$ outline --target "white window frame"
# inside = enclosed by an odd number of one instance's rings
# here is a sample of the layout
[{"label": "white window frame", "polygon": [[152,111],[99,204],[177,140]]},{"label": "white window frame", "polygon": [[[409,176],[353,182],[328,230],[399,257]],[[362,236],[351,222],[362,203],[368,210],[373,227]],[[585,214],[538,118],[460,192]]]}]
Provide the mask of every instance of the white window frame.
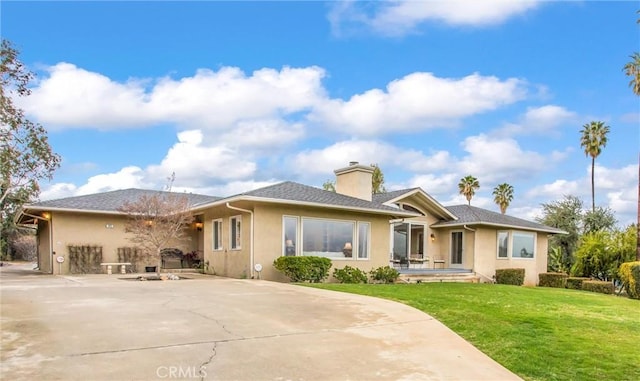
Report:
[{"label": "white window frame", "polygon": [[[496,258],[500,260],[504,260],[509,259],[510,255],[509,253],[510,249],[510,238],[511,236],[510,231],[506,230],[500,230],[496,232]],[[507,235],[506,244],[506,256],[502,257],[500,255],[500,234],[503,233]]]},{"label": "white window frame", "polygon": [[[223,243],[222,232],[223,234],[223,222],[222,218],[212,219],[212,251],[220,251],[224,250]],[[216,232],[217,234],[217,242],[216,239]]]},{"label": "white window frame", "polygon": [[282,218],[282,256],[286,256],[286,236],[285,221],[287,218],[291,219],[295,219],[296,223],[296,234],[294,246],[294,256],[300,255],[301,232],[300,217],[296,216],[288,215],[283,215]]},{"label": "white window frame", "polygon": [[[363,261],[369,260],[371,257],[371,223],[366,221],[357,221],[356,226],[356,234],[355,241],[357,244],[351,246],[355,246],[353,255],[353,259]],[[360,257],[360,226],[367,226],[366,228],[367,238],[365,250],[366,250],[366,257]]]},{"label": "white window frame", "polygon": [[[499,230],[496,234],[496,258],[500,260],[510,259],[519,260],[536,260],[537,256],[537,233],[535,232],[520,230]],[[513,256],[513,234],[519,234],[523,235],[532,236],[533,240],[533,257],[527,257]],[[499,235],[501,233],[507,233],[507,257],[500,257],[499,254],[499,246],[500,248]]]},{"label": "white window frame", "polygon": [[[242,250],[242,217],[243,216],[239,215],[229,217],[229,248],[232,250]],[[236,233],[234,238],[234,229]]]}]

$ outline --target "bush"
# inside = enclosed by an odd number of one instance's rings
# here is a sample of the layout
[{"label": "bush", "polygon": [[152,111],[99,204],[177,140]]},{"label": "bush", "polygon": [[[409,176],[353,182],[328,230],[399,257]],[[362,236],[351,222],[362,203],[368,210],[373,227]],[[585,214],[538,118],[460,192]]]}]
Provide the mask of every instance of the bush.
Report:
[{"label": "bush", "polygon": [[621,265],[618,272],[620,279],[625,290],[629,298],[640,299],[640,261],[636,261],[634,262],[626,262]]},{"label": "bush", "polygon": [[370,270],[370,275],[373,281],[377,282],[388,283],[394,283],[398,278],[400,274],[397,270],[388,266],[385,266]]},{"label": "bush", "polygon": [[348,265],[341,269],[334,269],[333,276],[341,283],[367,283],[367,274],[363,271],[357,268],[352,267]]},{"label": "bush", "polygon": [[523,285],[524,281],[525,273],[525,268],[512,268],[508,269],[496,269],[496,283],[501,284],[515,285],[519,286]]},{"label": "bush", "polygon": [[284,256],[276,259],[273,264],[276,269],[284,273],[293,282],[307,282],[319,283],[327,278],[332,264],[330,259],[316,256]]},{"label": "bush", "polygon": [[539,273],[539,286],[544,287],[565,288],[568,275],[563,273]]},{"label": "bush", "polygon": [[614,286],[612,282],[592,280],[586,280],[582,282],[582,289],[585,291],[595,292],[607,294],[614,294]]},{"label": "bush", "polygon": [[584,281],[590,280],[590,278],[586,277],[568,277],[566,281],[566,288],[570,289],[583,290],[582,285]]}]

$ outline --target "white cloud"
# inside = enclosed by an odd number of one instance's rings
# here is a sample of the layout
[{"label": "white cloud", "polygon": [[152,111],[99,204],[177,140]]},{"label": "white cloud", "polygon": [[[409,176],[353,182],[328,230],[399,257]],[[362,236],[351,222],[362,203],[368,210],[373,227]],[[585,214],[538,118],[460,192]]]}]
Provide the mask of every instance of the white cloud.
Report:
[{"label": "white cloud", "polygon": [[127,128],[152,125],[159,123],[175,123],[186,128],[228,129],[238,122],[259,118],[271,119],[307,109],[324,97],[324,89],[320,83],[325,71],[319,67],[271,69],[267,68],[255,71],[248,77],[239,68],[225,67],[216,72],[205,69],[198,70],[195,75],[177,80],[167,77],[159,79],[149,88],[145,87],[150,81],[129,80],[123,83],[117,82],[99,73],[91,72],[67,63],[60,63],[48,68],[48,75],[33,88],[31,96],[19,100],[22,107],[39,122],[59,128]]},{"label": "white cloud", "polygon": [[531,189],[526,193],[526,197],[531,198],[536,198],[543,197],[547,199],[557,200],[561,199],[565,195],[578,195],[582,196],[585,188],[583,184],[579,181],[573,181],[562,179],[556,179],[554,182],[537,186]]},{"label": "white cloud", "polygon": [[512,182],[520,178],[531,177],[534,173],[542,171],[550,162],[546,157],[538,152],[523,150],[516,140],[508,138],[499,139],[490,137],[484,134],[467,137],[461,144],[464,150],[470,153],[458,162],[459,172],[472,175],[478,178],[482,186],[484,182]]},{"label": "white cloud", "polygon": [[102,174],[90,177],[84,185],[80,186],[70,183],[61,183],[53,184],[41,192],[40,197],[41,200],[48,200],[74,196],[90,194],[120,189],[135,188],[143,188],[154,189],[153,185],[144,181],[144,173],[141,168],[134,166],[128,166],[114,173]]},{"label": "white cloud", "polygon": [[486,0],[480,1],[469,0],[465,1],[456,0],[451,1],[429,1],[400,0],[383,2],[362,4],[357,2],[339,2],[335,4],[328,16],[335,34],[343,34],[346,29],[365,26],[380,34],[392,36],[402,36],[416,31],[420,25],[430,21],[438,22],[456,26],[465,26],[480,27],[499,24],[504,22],[508,19],[525,13],[533,9],[538,5],[539,1]]},{"label": "white cloud", "polygon": [[337,130],[346,131],[354,135],[368,136],[401,132],[418,131],[436,127],[457,125],[460,120],[469,116],[497,109],[502,106],[522,100],[526,95],[526,83],[521,80],[513,78],[501,80],[496,77],[473,74],[460,79],[446,78],[439,78],[430,73],[416,72],[389,83],[385,91],[378,89],[372,89],[360,94],[356,94],[346,101],[339,99],[329,100],[317,106],[311,116],[312,120],[327,124]]},{"label": "white cloud", "polygon": [[520,122],[516,123],[508,123],[501,128],[493,132],[492,134],[500,136],[525,135],[543,134],[548,136],[550,134],[559,135],[557,128],[575,121],[577,116],[575,112],[570,111],[563,107],[555,105],[546,105],[539,107],[532,107],[528,108],[525,114],[521,118]]}]

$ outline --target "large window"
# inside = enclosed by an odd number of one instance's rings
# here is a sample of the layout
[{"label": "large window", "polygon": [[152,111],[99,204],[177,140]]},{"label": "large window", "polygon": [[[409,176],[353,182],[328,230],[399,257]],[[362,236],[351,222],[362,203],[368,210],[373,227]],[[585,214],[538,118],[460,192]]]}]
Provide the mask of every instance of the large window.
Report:
[{"label": "large window", "polygon": [[498,241],[497,248],[498,252],[497,253],[498,258],[522,258],[531,259],[535,258],[535,246],[536,234],[531,232],[515,231],[499,231],[497,237]]},{"label": "large window", "polygon": [[221,250],[223,249],[222,242],[222,219],[212,220],[213,230],[213,250]]},{"label": "large window", "polygon": [[344,221],[309,218],[302,218],[302,239],[303,241],[302,254],[306,256],[317,256],[333,258],[353,258],[353,248],[355,225],[354,221]]},{"label": "large window", "polygon": [[512,257],[517,258],[534,258],[535,234],[526,232],[512,232]]},{"label": "large window", "polygon": [[235,216],[230,218],[230,248],[233,250],[241,250],[241,216]]},{"label": "large window", "polygon": [[366,222],[358,222],[358,259],[369,259],[369,248],[370,224]]},{"label": "large window", "polygon": [[283,219],[283,231],[284,235],[283,240],[284,245],[283,250],[283,255],[288,256],[295,256],[297,251],[298,231],[298,218],[296,217],[285,216]]},{"label": "large window", "polygon": [[498,255],[497,253],[498,258],[508,258],[508,241],[509,233],[505,231],[499,231],[497,236],[498,240]]}]

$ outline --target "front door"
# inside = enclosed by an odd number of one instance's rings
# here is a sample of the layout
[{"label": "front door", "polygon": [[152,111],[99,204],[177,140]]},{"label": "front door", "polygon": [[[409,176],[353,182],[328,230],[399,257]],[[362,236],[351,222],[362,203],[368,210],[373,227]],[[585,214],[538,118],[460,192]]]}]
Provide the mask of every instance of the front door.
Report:
[{"label": "front door", "polygon": [[452,267],[462,267],[463,261],[463,231],[455,231],[451,233],[451,244],[450,263]]}]

